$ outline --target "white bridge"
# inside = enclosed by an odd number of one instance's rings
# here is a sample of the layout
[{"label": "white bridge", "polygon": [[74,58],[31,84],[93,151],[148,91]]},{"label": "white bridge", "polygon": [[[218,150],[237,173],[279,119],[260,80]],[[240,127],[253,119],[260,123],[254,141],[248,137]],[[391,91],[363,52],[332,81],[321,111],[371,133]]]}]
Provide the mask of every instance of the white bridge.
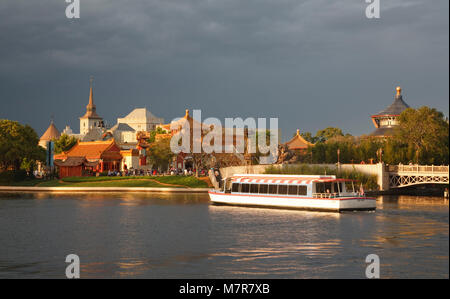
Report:
[{"label": "white bridge", "polygon": [[387,165],[385,170],[387,175],[389,176],[389,188],[398,188],[416,185],[427,184],[449,184],[449,166],[407,165]]}]

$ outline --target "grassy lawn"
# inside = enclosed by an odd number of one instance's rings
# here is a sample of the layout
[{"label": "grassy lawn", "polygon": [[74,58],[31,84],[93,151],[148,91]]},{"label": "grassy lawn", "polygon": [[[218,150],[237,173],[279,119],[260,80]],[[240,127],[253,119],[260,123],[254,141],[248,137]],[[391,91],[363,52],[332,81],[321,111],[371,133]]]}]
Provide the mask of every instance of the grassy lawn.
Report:
[{"label": "grassy lawn", "polygon": [[208,188],[208,183],[193,176],[149,176],[127,177],[111,177],[103,176],[101,177],[67,177],[60,180],[56,179],[43,181],[45,180],[36,179],[17,182],[0,182],[0,186],[26,186],[49,187],[167,187],[171,187]]},{"label": "grassy lawn", "polygon": [[193,188],[207,188],[208,184],[204,181],[199,179],[194,176],[162,176],[158,177],[155,177],[155,180],[162,183],[169,184],[180,185]]},{"label": "grassy lawn", "polygon": [[0,183],[0,185],[17,186],[57,187],[147,187],[178,188],[182,187],[197,188],[207,188],[208,184],[203,180],[190,176],[144,176],[140,177],[69,177],[58,180],[59,179],[45,181],[37,179],[20,182],[4,183]]}]

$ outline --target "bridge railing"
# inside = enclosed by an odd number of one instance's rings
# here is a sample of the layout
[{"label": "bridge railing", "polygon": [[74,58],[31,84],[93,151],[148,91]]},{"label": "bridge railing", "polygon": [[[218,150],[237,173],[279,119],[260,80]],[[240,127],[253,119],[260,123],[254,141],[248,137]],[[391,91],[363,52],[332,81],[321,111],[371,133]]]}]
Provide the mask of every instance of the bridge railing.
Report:
[{"label": "bridge railing", "polygon": [[387,167],[387,171],[390,172],[404,172],[425,173],[444,173],[448,174],[449,172],[449,166],[445,166],[425,165],[388,165]]}]

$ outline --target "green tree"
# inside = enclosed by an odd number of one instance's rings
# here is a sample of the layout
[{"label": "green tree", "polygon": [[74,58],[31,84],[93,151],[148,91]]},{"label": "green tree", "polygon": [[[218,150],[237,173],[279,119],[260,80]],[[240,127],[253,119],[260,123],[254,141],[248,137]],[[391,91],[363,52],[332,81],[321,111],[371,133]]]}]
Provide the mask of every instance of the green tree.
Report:
[{"label": "green tree", "polygon": [[448,119],[445,119],[444,114],[433,108],[424,106],[418,109],[409,108],[403,111],[398,118],[399,124],[394,133],[394,137],[399,142],[413,146],[415,152],[414,161],[420,164],[434,164],[443,163],[448,164],[449,148],[449,126]]},{"label": "green tree", "polygon": [[167,134],[167,132],[160,127],[159,127],[155,130],[151,131],[149,135],[151,136],[147,139],[148,144],[149,143],[151,143],[155,142],[155,136],[158,134]]},{"label": "green tree", "polygon": [[78,140],[73,136],[69,136],[66,134],[62,134],[59,139],[55,140],[54,139],[55,153],[57,154],[68,151],[69,150],[76,144]]},{"label": "green tree", "polygon": [[304,132],[299,134],[307,141],[312,143],[316,143],[318,139],[316,136],[312,136],[312,133],[310,132]]},{"label": "green tree", "polygon": [[31,161],[45,161],[45,150],[38,145],[39,141],[39,138],[35,131],[28,125],[22,125],[18,122],[4,119],[0,119],[0,168],[4,170],[11,168],[15,170],[19,170],[24,162],[26,167],[32,166]]},{"label": "green tree", "polygon": [[330,127],[329,127],[322,130],[320,130],[316,133],[316,137],[318,142],[324,142],[334,137],[341,136],[345,136],[340,128]]},{"label": "green tree", "polygon": [[162,138],[150,144],[149,148],[147,149],[148,153],[148,162],[154,166],[161,169],[166,170],[169,163],[173,159],[174,155],[170,147],[170,138]]}]

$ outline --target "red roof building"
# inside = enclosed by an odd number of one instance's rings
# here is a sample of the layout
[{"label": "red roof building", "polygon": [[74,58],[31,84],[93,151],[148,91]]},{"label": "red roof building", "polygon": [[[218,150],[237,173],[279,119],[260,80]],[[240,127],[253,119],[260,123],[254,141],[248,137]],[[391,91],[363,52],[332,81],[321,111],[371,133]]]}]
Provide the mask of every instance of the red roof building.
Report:
[{"label": "red roof building", "polygon": [[77,158],[83,157],[86,161],[91,162],[96,162],[97,164],[94,170],[101,172],[111,170],[120,170],[121,160],[122,162],[122,157],[119,146],[115,143],[114,139],[106,141],[79,142],[75,145],[68,151],[57,155],[55,155],[55,164],[65,162],[70,158],[78,157]]},{"label": "red roof building", "polygon": [[85,157],[69,157],[63,161],[61,160],[55,161],[55,165],[59,168],[59,174],[60,178],[76,176],[82,176],[91,175],[93,171],[97,166],[99,162],[91,162],[87,161]]}]

